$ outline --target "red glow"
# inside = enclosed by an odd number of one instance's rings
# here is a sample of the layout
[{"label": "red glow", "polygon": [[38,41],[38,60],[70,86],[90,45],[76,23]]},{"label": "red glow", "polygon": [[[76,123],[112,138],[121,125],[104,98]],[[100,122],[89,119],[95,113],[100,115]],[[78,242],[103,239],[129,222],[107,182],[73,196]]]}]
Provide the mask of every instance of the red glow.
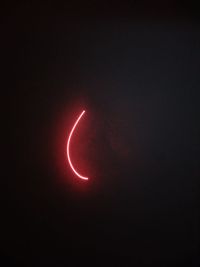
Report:
[{"label": "red glow", "polygon": [[73,127],[69,135],[67,143],[67,156],[69,164],[74,173],[80,178],[86,180],[88,180],[88,177],[83,176],[76,171],[71,161],[70,156],[70,144],[71,138],[75,129],[81,118],[84,115],[85,111],[84,109],[81,114],[80,114]]}]

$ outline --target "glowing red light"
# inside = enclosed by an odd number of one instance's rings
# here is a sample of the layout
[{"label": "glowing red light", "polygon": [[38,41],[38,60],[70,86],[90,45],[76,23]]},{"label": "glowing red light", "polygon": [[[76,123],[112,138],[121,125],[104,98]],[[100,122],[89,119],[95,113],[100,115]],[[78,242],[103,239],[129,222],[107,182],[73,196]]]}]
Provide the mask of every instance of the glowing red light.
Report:
[{"label": "glowing red light", "polygon": [[70,154],[70,144],[71,138],[75,129],[81,118],[84,115],[85,111],[84,109],[81,114],[80,114],[73,127],[69,135],[67,143],[67,156],[69,164],[74,173],[80,178],[86,180],[88,180],[88,177],[83,176],[76,171],[71,161]]}]

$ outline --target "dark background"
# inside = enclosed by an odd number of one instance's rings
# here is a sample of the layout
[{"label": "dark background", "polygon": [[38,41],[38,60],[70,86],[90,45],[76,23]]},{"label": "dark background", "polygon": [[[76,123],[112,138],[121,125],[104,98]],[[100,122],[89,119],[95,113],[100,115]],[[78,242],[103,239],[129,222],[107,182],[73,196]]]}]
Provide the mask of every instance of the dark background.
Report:
[{"label": "dark background", "polygon": [[[200,48],[200,28],[197,7],[185,1],[137,1],[117,3],[99,3],[81,1],[70,3],[8,3],[1,8],[1,62],[3,69],[1,82],[3,117],[2,132],[5,136],[2,141],[3,168],[1,178],[1,195],[2,199],[1,220],[1,238],[2,266],[184,266],[198,266],[198,226],[197,191],[200,174],[200,128],[199,124]],[[73,160],[80,172],[90,177],[89,181],[80,181],[71,171],[66,160],[66,140],[74,121],[83,109],[87,110],[72,141],[72,154]]]}]

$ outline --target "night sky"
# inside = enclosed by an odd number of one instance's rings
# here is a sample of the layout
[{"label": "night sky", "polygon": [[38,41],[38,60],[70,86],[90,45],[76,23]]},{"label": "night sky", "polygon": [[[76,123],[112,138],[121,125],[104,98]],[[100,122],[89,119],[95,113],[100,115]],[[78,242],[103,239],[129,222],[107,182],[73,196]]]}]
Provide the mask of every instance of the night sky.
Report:
[{"label": "night sky", "polygon": [[[1,62],[3,69],[1,81],[3,117],[1,132],[6,136],[2,138],[3,169],[1,176],[1,238],[2,266],[25,266],[29,267],[52,266],[183,266],[199,266],[198,249],[199,238],[197,197],[200,174],[200,91],[200,24],[196,8],[183,1],[182,6],[175,1],[166,1],[162,4],[158,1],[111,4],[97,4],[90,2],[68,4],[38,4],[34,3],[8,4],[1,9]],[[71,154],[74,164],[81,173],[89,177],[88,181],[81,180],[73,174],[67,161],[66,150],[67,138],[76,119],[83,109],[87,110],[74,135],[71,145]]]}]

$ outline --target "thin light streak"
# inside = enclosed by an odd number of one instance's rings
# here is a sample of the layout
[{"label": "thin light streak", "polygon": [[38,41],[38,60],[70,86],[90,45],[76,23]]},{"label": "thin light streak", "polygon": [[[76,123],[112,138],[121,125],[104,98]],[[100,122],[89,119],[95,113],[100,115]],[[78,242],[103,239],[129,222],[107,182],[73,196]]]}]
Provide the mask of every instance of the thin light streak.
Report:
[{"label": "thin light streak", "polygon": [[71,161],[70,154],[70,144],[71,138],[76,127],[83,115],[84,115],[85,111],[84,109],[81,114],[80,114],[73,127],[69,135],[67,143],[67,156],[69,164],[74,173],[80,178],[86,180],[88,180],[88,177],[83,176],[76,171]]}]

